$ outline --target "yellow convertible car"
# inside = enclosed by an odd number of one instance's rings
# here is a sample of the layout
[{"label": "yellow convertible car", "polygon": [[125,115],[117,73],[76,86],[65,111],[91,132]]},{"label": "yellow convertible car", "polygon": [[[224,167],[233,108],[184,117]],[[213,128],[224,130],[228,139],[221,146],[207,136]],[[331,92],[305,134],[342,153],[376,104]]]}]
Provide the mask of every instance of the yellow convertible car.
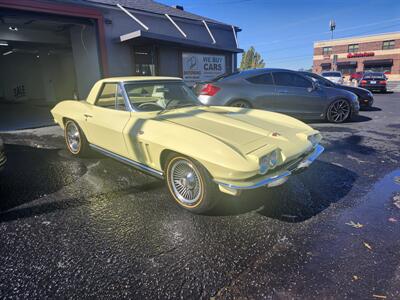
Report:
[{"label": "yellow convertible car", "polygon": [[67,148],[74,155],[86,155],[90,148],[156,177],[165,179],[170,192],[179,205],[191,211],[199,213],[210,209],[217,200],[217,191],[237,196],[241,190],[276,186],[284,183],[290,175],[306,168],[321,154],[324,148],[320,145],[321,135],[309,126],[291,117],[281,114],[259,110],[234,107],[215,107],[202,105],[181,79],[168,77],[124,77],[103,79],[97,82],[92,89],[86,101],[62,101],[51,110],[55,120],[64,130]]}]

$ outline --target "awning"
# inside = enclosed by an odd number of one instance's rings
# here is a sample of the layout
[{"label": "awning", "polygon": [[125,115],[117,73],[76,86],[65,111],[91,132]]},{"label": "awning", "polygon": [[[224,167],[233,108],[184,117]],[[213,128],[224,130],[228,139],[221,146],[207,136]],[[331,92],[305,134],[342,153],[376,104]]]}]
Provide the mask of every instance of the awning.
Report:
[{"label": "awning", "polygon": [[393,59],[382,59],[380,60],[368,60],[364,61],[364,66],[392,66],[393,64]]},{"label": "awning", "polygon": [[331,67],[331,63],[321,63],[321,65],[320,63],[321,67]]},{"label": "awning", "polygon": [[336,63],[338,67],[339,66],[349,66],[356,67],[357,65],[357,61],[345,61],[343,62],[338,62]]},{"label": "awning", "polygon": [[222,48],[216,44],[200,42],[193,40],[175,37],[167,35],[160,34],[139,30],[138,30],[133,32],[122,35],[119,38],[119,42],[123,42],[134,41],[139,43],[143,43],[156,42],[160,44],[171,44],[189,47],[194,47],[211,49],[230,52],[239,53],[243,52],[243,49],[237,48]]}]

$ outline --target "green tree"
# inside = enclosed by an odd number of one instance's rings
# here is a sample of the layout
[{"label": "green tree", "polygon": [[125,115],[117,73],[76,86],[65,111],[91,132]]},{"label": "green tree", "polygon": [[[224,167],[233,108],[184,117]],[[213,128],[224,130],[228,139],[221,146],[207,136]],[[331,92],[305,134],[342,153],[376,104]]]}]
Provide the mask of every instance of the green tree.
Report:
[{"label": "green tree", "polygon": [[258,68],[263,68],[265,67],[265,63],[261,56],[255,49],[252,45],[248,50],[243,53],[240,65],[240,69],[242,70]]}]

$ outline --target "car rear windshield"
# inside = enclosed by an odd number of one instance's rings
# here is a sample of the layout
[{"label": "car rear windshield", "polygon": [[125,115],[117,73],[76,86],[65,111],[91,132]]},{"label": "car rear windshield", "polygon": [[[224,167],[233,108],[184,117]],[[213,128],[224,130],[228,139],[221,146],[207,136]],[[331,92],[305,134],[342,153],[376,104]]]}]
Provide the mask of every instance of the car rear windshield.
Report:
[{"label": "car rear windshield", "polygon": [[239,74],[241,72],[237,71],[236,72],[230,73],[225,73],[218,76],[212,79],[211,82],[215,82],[223,80],[228,78],[233,77]]},{"label": "car rear windshield", "polygon": [[368,73],[364,74],[364,78],[378,78],[382,79],[386,77],[385,76],[383,73],[376,73],[370,72],[372,73]]},{"label": "car rear windshield", "polygon": [[323,71],[322,76],[331,77],[341,77],[341,73],[337,72],[324,72]]},{"label": "car rear windshield", "polygon": [[132,106],[138,111],[158,111],[180,107],[189,106],[197,106],[201,104],[190,88],[183,82],[179,81],[154,81],[142,82],[138,81],[124,84],[125,91]]}]

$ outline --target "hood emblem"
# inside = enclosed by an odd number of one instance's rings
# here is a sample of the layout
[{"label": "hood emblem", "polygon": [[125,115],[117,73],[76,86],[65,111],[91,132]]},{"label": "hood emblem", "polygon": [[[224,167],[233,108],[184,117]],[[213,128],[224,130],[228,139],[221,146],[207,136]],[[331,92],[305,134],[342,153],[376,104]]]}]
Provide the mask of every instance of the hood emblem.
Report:
[{"label": "hood emblem", "polygon": [[277,137],[282,135],[281,134],[277,132],[273,132],[272,135],[273,137]]}]

